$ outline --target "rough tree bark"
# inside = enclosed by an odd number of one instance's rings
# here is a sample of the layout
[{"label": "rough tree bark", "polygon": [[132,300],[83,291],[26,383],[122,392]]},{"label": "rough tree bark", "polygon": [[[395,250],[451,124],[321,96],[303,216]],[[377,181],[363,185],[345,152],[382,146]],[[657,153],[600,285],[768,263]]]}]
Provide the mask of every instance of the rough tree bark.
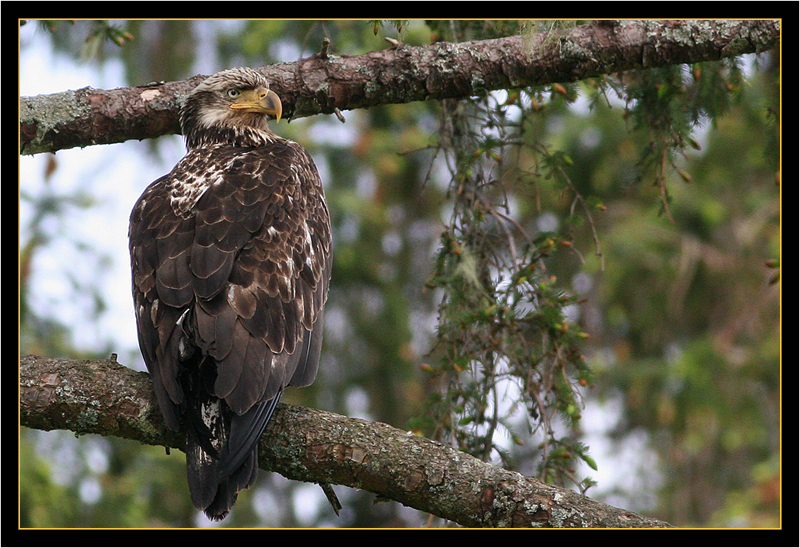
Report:
[{"label": "rough tree bark", "polygon": [[[287,117],[301,117],[393,103],[483,95],[489,91],[558,82],[568,82],[626,70],[716,60],[775,48],[780,42],[780,26],[778,20],[755,21],[602,21],[562,31],[454,44],[442,42],[420,47],[400,46],[356,56],[328,54],[327,50],[293,63],[282,63],[261,68],[282,100]],[[205,77],[195,76],[185,80],[109,90],[88,88],[20,99],[20,153],[33,154],[77,147],[144,139],[179,132],[177,110],[180,100]]]},{"label": "rough tree bark", "polygon": [[[280,404],[262,439],[260,447],[260,467],[299,481],[338,484],[365,490],[469,527],[671,527],[670,524],[598,502],[570,490],[549,485],[531,477],[493,466],[443,444],[419,437],[384,424],[355,419],[313,409]],[[158,410],[148,374],[127,368],[113,360],[71,360],[25,356],[20,359],[20,421],[22,426],[44,430],[65,429],[76,433],[123,437],[146,443],[184,450],[182,436],[167,429]]]}]

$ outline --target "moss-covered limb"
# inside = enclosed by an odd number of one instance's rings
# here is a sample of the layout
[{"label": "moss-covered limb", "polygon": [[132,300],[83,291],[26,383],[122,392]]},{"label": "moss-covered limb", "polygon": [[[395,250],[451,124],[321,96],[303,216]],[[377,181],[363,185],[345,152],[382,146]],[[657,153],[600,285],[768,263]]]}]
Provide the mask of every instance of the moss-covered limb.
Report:
[{"label": "moss-covered limb", "polygon": [[23,426],[43,430],[69,430],[79,434],[95,434],[133,439],[149,445],[161,445],[182,450],[184,446],[183,437],[167,429],[157,406],[149,375],[121,365],[115,359],[101,360],[70,360],[27,355],[20,358],[20,422]]},{"label": "moss-covered limb", "polygon": [[[780,43],[779,21],[601,21],[554,32],[459,43],[440,42],[418,47],[399,45],[357,56],[320,54],[292,63],[282,63],[261,68],[281,98],[286,117],[302,117],[322,113],[327,114],[385,104],[482,95],[490,91],[559,82],[568,82],[626,70],[714,60],[773,49]],[[29,154],[155,137],[179,132],[177,109],[181,98],[203,79],[200,75],[185,80],[110,90],[88,88],[20,99],[20,153]]]},{"label": "moss-covered limb", "polygon": [[[261,467],[300,481],[337,484],[367,490],[382,496],[469,527],[670,527],[666,523],[603,504],[569,490],[548,485],[515,472],[496,467],[444,445],[383,424],[354,419],[322,411],[281,404],[262,439],[260,459]],[[20,421],[23,426],[45,430],[60,429],[133,439],[143,443],[182,449],[182,437],[166,428],[158,411],[149,376],[121,365],[114,360],[70,360],[25,356],[20,359]]]}]

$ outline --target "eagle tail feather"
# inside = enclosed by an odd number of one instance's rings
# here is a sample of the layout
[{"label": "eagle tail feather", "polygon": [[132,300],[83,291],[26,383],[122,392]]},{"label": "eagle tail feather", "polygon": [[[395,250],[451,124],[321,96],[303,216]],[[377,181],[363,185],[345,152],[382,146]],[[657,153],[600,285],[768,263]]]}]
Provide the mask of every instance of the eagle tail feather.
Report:
[{"label": "eagle tail feather", "polygon": [[[228,514],[235,502],[239,492],[252,486],[257,478],[258,462],[258,442],[274,412],[281,394],[279,392],[274,399],[258,403],[240,417],[229,409],[223,400],[219,400],[219,413],[215,415],[207,413],[203,420],[211,423],[197,429],[198,421],[192,421],[193,427],[187,429],[186,455],[187,459],[187,475],[192,501],[195,507],[203,511],[211,520],[221,520]],[[227,441],[218,451],[207,436],[223,427],[226,431],[222,438]]]}]

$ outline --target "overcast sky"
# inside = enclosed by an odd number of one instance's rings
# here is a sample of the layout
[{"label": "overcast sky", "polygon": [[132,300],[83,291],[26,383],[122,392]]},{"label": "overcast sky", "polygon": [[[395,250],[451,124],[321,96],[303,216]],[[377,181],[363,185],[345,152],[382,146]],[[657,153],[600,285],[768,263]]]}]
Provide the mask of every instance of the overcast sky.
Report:
[{"label": "overcast sky", "polygon": [[[44,170],[51,155],[20,156],[20,183],[22,192],[32,196],[54,195],[71,195],[81,191],[97,202],[87,209],[70,208],[58,221],[52,219],[43,226],[53,240],[36,253],[32,270],[30,304],[39,315],[55,318],[72,327],[76,346],[87,351],[93,351],[111,341],[123,364],[143,366],[138,353],[132,302],[127,237],[128,217],[135,201],[149,183],[168,171],[183,156],[183,145],[180,136],[161,138],[161,160],[148,152],[146,143],[135,141],[59,151],[55,156],[56,169],[47,185],[44,179]],[[21,28],[20,93],[24,96],[53,93],[87,86],[106,89],[125,86],[122,63],[112,60],[99,67],[96,63],[78,64],[68,56],[53,53],[49,35],[33,23]],[[70,281],[97,286],[108,307],[96,323],[91,320],[93,304],[90,299],[77,298]],[[21,200],[20,207],[21,244],[27,242],[32,209],[27,201]],[[85,243],[106,261],[91,260],[95,253],[79,253],[75,242]]]}]

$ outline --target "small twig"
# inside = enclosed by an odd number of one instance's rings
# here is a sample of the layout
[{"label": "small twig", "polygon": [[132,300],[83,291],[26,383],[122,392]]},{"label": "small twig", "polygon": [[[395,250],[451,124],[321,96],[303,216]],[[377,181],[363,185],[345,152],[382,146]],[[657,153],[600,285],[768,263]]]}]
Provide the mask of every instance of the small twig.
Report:
[{"label": "small twig", "polygon": [[671,223],[675,223],[674,219],[669,208],[667,196],[666,181],[666,174],[667,148],[665,147],[662,151],[660,168],[660,172],[657,177],[657,183],[660,189],[663,207]]},{"label": "small twig", "polygon": [[570,479],[575,485],[580,486],[581,486],[582,482],[577,479],[568,469],[561,467],[559,467],[562,473]]},{"label": "small twig", "polygon": [[337,516],[339,516],[342,506],[339,500],[332,487],[329,483],[325,482],[320,482],[319,484],[323,491],[333,510]]},{"label": "small twig", "polygon": [[330,43],[330,39],[327,37],[323,37],[321,45],[321,49],[318,56],[323,59],[327,59],[329,50]]},{"label": "small twig", "polygon": [[595,255],[599,258],[601,263],[600,266],[601,271],[604,271],[604,258],[603,254],[600,250],[599,239],[593,219],[590,210],[583,197],[575,187],[568,176],[560,166],[556,166],[559,172],[567,184],[574,193],[577,199],[580,203],[586,215],[591,231],[596,250]]},{"label": "small twig", "polygon": [[345,123],[346,121],[345,117],[344,116],[338,107],[334,107],[334,113],[340,122]]},{"label": "small twig", "polygon": [[429,515],[424,526],[423,527],[427,528],[431,528],[433,524],[433,521],[438,517],[433,514],[429,514]]},{"label": "small twig", "polygon": [[[517,254],[516,247],[513,236],[506,225],[503,221],[503,219],[512,220],[495,210],[487,201],[480,192],[476,191],[475,194],[478,199],[490,214],[495,217],[508,239],[509,245],[513,260],[515,264],[519,262]],[[527,236],[523,230],[523,235]],[[517,225],[518,228],[522,228]]]}]

